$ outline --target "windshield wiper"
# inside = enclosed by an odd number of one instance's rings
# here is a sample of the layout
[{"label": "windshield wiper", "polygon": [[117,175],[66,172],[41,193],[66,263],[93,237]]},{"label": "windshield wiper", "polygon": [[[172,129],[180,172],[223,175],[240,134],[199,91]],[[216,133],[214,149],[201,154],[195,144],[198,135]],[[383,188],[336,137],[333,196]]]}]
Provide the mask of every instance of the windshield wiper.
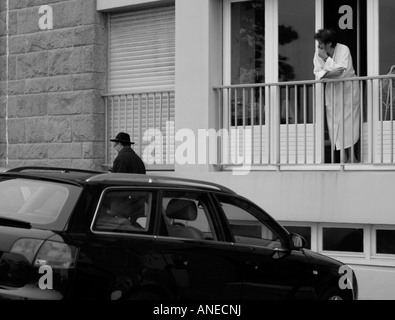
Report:
[{"label": "windshield wiper", "polygon": [[27,229],[31,229],[32,225],[28,222],[23,221],[9,218],[0,217],[0,226],[14,227]]}]

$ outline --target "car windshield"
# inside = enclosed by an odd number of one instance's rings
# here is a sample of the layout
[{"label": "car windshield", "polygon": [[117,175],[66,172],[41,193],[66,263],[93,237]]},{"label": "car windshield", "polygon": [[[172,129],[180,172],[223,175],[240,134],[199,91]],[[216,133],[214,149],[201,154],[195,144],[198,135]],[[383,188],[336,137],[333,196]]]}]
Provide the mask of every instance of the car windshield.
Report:
[{"label": "car windshield", "polygon": [[32,224],[45,225],[53,224],[57,220],[67,203],[74,202],[76,198],[76,187],[71,185],[64,184],[39,180],[19,179],[10,179],[8,180],[0,180],[0,218],[13,219],[28,222]]}]

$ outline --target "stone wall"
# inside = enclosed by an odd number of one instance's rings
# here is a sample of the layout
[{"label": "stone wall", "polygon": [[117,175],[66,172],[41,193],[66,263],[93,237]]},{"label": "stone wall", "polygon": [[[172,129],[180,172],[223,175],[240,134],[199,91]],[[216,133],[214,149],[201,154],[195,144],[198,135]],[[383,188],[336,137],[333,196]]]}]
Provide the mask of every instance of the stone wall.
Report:
[{"label": "stone wall", "polygon": [[7,28],[6,27],[6,1],[0,1],[0,167],[5,167],[6,149],[5,119],[6,101],[6,54],[7,50],[6,41]]},{"label": "stone wall", "polygon": [[[106,91],[107,54],[107,34],[105,14],[96,12],[96,0],[11,0],[7,11],[6,1],[0,1],[0,93],[0,166],[14,167],[22,165],[44,165],[94,169],[101,169],[105,155],[105,116],[104,101],[100,95]],[[50,29],[50,13],[51,9],[53,25]]]}]

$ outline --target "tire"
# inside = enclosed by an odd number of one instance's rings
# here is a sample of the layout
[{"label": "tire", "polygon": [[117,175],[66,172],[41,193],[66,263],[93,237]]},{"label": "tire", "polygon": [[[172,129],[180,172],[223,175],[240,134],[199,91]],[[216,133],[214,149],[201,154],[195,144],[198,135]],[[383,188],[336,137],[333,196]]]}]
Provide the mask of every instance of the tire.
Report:
[{"label": "tire", "polygon": [[331,288],[327,290],[320,296],[320,300],[352,300],[352,295],[351,290],[341,290],[338,288]]}]

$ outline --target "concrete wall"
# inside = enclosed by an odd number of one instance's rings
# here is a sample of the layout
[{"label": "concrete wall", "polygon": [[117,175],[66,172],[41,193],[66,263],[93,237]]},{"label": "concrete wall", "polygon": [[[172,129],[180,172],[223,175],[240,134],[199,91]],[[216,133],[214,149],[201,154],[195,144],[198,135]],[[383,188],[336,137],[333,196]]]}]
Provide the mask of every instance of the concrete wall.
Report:
[{"label": "concrete wall", "polygon": [[[175,110],[176,116],[175,127],[176,133],[186,129],[192,131],[197,138],[199,129],[218,129],[218,111],[215,107],[217,101],[212,87],[222,83],[222,34],[221,21],[222,13],[220,0],[176,0],[176,93]],[[176,171],[185,172],[207,172],[215,170],[211,165],[184,164],[180,165],[176,161]],[[184,141],[176,141],[177,149]]]},{"label": "concrete wall", "polygon": [[180,170],[175,173],[162,173],[166,175],[184,177],[192,179],[209,181],[221,184],[250,199],[267,211],[272,216],[279,221],[341,223],[376,225],[395,225],[395,217],[393,213],[393,188],[395,181],[395,172],[263,172],[255,171],[243,176],[237,176],[229,172],[189,172]]},{"label": "concrete wall", "polygon": [[[96,12],[96,0],[69,0],[65,1],[31,0],[9,1],[8,11],[5,5],[5,1],[1,1],[0,37],[1,45],[1,70],[7,70],[1,72],[2,90],[0,121],[0,156],[3,166],[12,167],[23,165],[44,165],[99,169],[104,162],[104,104],[101,95],[106,87],[107,57],[107,35],[105,14]],[[53,13],[53,29],[40,29],[39,24],[40,18],[49,14],[49,10],[39,12],[42,5],[49,5]],[[8,40],[5,19],[8,15]],[[44,24],[48,25],[49,20],[44,19]]]}]

